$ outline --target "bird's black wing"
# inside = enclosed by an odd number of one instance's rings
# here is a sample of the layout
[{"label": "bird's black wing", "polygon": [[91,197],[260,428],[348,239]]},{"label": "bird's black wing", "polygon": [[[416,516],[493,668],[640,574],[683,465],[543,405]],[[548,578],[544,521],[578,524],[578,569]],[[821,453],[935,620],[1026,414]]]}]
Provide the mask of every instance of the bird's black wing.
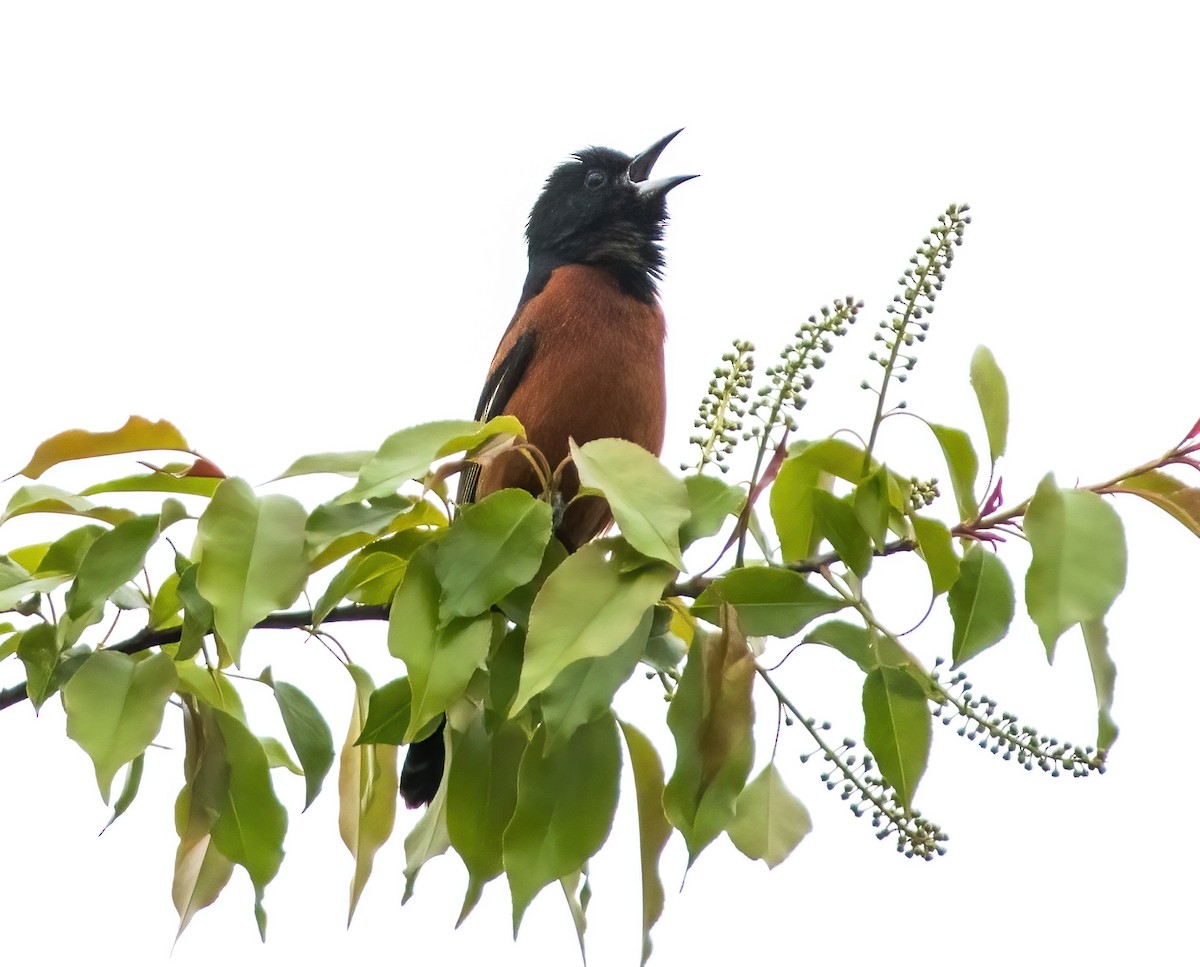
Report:
[{"label": "bird's black wing", "polygon": [[[503,412],[524,374],[533,355],[536,341],[536,333],[530,329],[521,334],[500,363],[493,368],[483,388],[475,414],[475,420],[485,421]],[[458,506],[474,502],[480,469],[477,465],[471,464],[461,473],[457,499]]]}]

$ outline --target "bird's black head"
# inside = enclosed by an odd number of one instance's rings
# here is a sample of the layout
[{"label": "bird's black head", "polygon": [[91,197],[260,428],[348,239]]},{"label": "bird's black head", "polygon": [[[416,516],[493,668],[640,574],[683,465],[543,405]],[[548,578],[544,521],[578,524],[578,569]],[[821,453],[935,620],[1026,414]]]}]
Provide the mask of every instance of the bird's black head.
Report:
[{"label": "bird's black head", "polygon": [[525,289],[542,287],[554,267],[574,262],[601,266],[612,272],[626,291],[645,302],[654,299],[656,279],[660,278],[664,261],[660,243],[667,217],[666,193],[694,175],[649,179],[654,163],[667,145],[680,131],[674,131],[634,158],[609,148],[593,147],[580,151],[551,174],[531,212],[526,231],[530,262],[530,276]]}]

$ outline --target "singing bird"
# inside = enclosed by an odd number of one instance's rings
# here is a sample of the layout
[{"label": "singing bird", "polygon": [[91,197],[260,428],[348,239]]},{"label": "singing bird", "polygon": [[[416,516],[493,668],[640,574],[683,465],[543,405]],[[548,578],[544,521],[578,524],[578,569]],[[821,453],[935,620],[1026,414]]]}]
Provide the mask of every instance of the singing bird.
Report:
[{"label": "singing bird", "polygon": [[[578,152],[552,172],[531,211],[526,228],[529,268],[516,310],[496,349],[474,416],[478,421],[509,413],[521,421],[529,441],[542,452],[553,470],[569,455],[569,439],[581,444],[596,438],[620,437],[659,455],[665,426],[664,317],[656,295],[665,262],[661,244],[667,218],[666,195],[694,175],[651,178],[652,168],[678,129],[633,157],[612,149],[592,146]],[[555,534],[571,552],[604,531],[613,520],[604,500],[592,496],[571,502],[579,486],[574,466],[565,467],[555,498]],[[504,488],[523,488],[538,496],[543,488],[535,470],[520,453],[510,452],[483,468],[471,467],[461,475],[458,497],[459,506]],[[444,772],[443,724],[433,735],[410,746],[401,774],[400,791],[409,809],[432,801]]]}]

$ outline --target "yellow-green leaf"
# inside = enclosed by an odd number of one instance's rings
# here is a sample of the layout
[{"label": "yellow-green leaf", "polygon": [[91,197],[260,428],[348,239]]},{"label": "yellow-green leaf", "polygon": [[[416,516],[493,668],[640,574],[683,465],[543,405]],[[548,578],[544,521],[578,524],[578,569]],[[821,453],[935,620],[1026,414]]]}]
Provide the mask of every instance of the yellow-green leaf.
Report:
[{"label": "yellow-green leaf", "polygon": [[18,473],[30,479],[36,479],[49,468],[66,461],[101,456],[150,450],[170,450],[190,452],[190,448],[177,428],[167,421],[151,421],[139,416],[130,416],[125,424],[116,431],[94,432],[81,429],[73,429],[59,433],[40,444],[27,464]]},{"label": "yellow-green leaf", "polygon": [[215,631],[235,664],[240,663],[241,647],[250,629],[269,613],[289,606],[297,599],[307,577],[304,537],[305,510],[295,499],[279,494],[258,498],[246,482],[235,477],[224,480],[199,520],[197,540],[201,551],[196,588],[212,606]]},{"label": "yellow-green leaf", "polygon": [[339,828],[342,839],[356,862],[351,884],[348,922],[352,919],[355,908],[372,870],[375,854],[390,836],[394,825],[398,792],[397,747],[389,745],[356,745],[366,719],[369,698],[373,690],[373,684],[368,674],[356,665],[347,667],[354,681],[356,693],[347,737],[341,753],[339,780]]},{"label": "yellow-green leaf", "polygon": [[1006,636],[1015,611],[1015,596],[1012,581],[1001,559],[978,544],[974,544],[964,556],[957,579],[946,600],[955,625],[952,643],[952,667],[956,668]]},{"label": "yellow-green leaf", "polygon": [[92,759],[100,792],[105,804],[109,801],[112,780],[119,768],[139,756],[154,739],[161,727],[166,701],[176,687],[177,680],[173,661],[161,653],[134,658],[115,651],[102,651],[92,654],[64,687],[63,699],[67,715],[67,733]]},{"label": "yellow-green leaf", "polygon": [[745,788],[737,800],[735,815],[726,832],[738,850],[751,859],[761,859],[772,869],[786,859],[812,829],[811,818],[804,804],[788,790],[775,764],[772,760]]},{"label": "yellow-green leaf", "polygon": [[1008,389],[1005,378],[990,350],[981,345],[975,349],[970,366],[970,381],[976,395],[985,426],[989,444],[990,457],[993,464],[1005,452],[1006,446],[1009,415]]},{"label": "yellow-green leaf", "polygon": [[927,764],[931,741],[931,717],[925,693],[905,668],[885,666],[872,670],[865,679],[862,698],[864,714],[864,742],[875,758],[884,780],[895,789],[899,800],[906,808],[911,808],[913,796]]}]

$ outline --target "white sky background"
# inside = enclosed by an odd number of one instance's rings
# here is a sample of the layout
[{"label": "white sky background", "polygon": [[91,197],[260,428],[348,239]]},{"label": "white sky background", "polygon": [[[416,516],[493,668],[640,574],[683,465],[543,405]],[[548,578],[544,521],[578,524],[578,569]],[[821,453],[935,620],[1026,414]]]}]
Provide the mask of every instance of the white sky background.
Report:
[{"label": "white sky background", "polygon": [[[0,9],[0,318],[6,414],[0,476],[19,468],[40,440],[72,425],[111,430],[132,413],[170,419],[226,472],[265,481],[302,453],[375,447],[390,431],[430,419],[471,415],[482,376],[524,280],[523,219],[552,166],[590,142],[634,152],[683,124],[657,171],[704,175],[673,193],[663,300],[670,330],[668,462],[678,464],[710,369],[735,335],[756,341],[763,367],[804,316],[848,291],[868,301],[858,328],[840,344],[805,413],[805,436],[869,426],[873,398],[858,389],[872,332],[913,249],[948,202],[969,200],[974,215],[905,396],[914,412],[982,434],[966,375],[972,348],[987,343],[1008,375],[1013,408],[1004,492],[1015,503],[1050,469],[1063,481],[1098,482],[1167,450],[1200,415],[1195,373],[1197,20],[1183,5],[992,6],[824,5],[820,11],[741,3],[709,14],[693,4],[431,5],[417,14],[398,4],[8,4]],[[1200,671],[1192,611],[1196,540],[1159,512],[1128,497],[1117,504],[1130,531],[1130,581],[1110,616],[1121,733],[1105,778],[1052,780],[997,761],[939,725],[918,805],[951,835],[949,855],[929,864],[901,859],[795,759],[811,745],[794,729],[782,735],[779,761],[816,820],[816,831],[778,871],[744,861],[723,838],[699,860],[679,895],[684,853],[676,838],[665,860],[668,900],[652,963],[758,961],[778,951],[796,962],[916,964],[963,954],[983,964],[1178,962],[1194,944],[1194,687]],[[56,961],[167,963],[177,920],[169,896],[181,751],[151,750],[140,799],[109,832],[87,757],[66,739],[57,698],[35,719],[28,705],[0,714],[0,929],[9,953],[51,953]],[[300,780],[276,779],[291,816],[287,859],[267,894],[269,943],[258,944],[244,874],[187,930],[170,963],[299,963],[379,956],[403,962],[574,963],[578,953],[562,897],[547,889],[511,943],[507,889],[497,881],[461,930],[451,931],[466,880],[457,859],[434,860],[401,911],[403,836],[416,815],[403,814],[347,933],[344,926],[350,862],[336,834],[336,780],[304,816]],[[1019,614],[1012,637],[967,667],[977,685],[1040,729],[1084,742],[1095,736],[1092,689],[1078,633],[1065,637],[1051,669],[1031,624]],[[591,963],[636,964],[640,921],[631,787],[610,843],[592,870]],[[315,696],[341,740],[350,703],[350,680],[298,633],[251,639],[245,670],[268,664]],[[837,656],[797,654],[781,677],[803,709],[850,735],[861,728],[857,672]],[[886,423],[882,454],[904,472],[948,477],[913,420]],[[339,634],[380,683],[399,673],[386,660],[382,625]],[[950,646],[943,604],[908,642],[927,661]],[[923,585],[914,594],[879,597],[886,624],[908,628],[925,608]],[[634,683],[621,708],[648,728],[663,715],[656,687]],[[47,478],[68,486],[129,471],[118,461]],[[338,484],[319,480],[280,488],[314,504]],[[30,538],[47,520],[5,527],[4,548]],[[768,753],[775,715],[764,697],[758,753]],[[1004,550],[1019,587],[1027,557],[1011,544]],[[260,731],[283,734],[258,701]]]}]

